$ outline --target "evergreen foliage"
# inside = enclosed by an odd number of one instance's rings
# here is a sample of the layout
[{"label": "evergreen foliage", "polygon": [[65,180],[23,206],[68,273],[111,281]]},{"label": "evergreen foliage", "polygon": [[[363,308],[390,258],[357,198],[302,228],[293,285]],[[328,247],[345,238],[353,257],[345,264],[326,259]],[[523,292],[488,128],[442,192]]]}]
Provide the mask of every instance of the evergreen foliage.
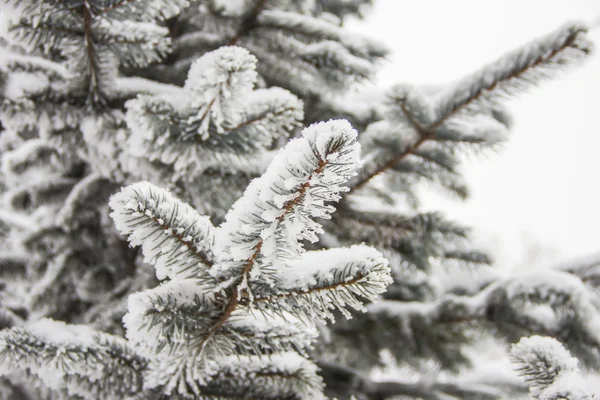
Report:
[{"label": "evergreen foliage", "polygon": [[581,399],[581,400],[594,398],[585,392],[583,379],[576,359],[558,342],[550,337],[533,336],[523,338],[517,343],[512,346],[511,353],[513,360],[518,366],[519,371],[530,385],[531,396],[535,399]]},{"label": "evergreen foliage", "polygon": [[[346,17],[361,17],[370,0],[5,0],[2,18],[8,30],[0,42],[0,195],[0,283],[0,395],[10,399],[393,399],[517,399],[529,394],[519,379],[464,378],[480,367],[472,349],[491,338],[505,353],[512,344],[511,357],[534,399],[591,399],[580,383],[581,369],[600,370],[600,314],[594,260],[505,277],[491,267],[491,257],[470,245],[469,229],[437,212],[424,212],[419,203],[419,187],[425,183],[463,200],[469,193],[459,168],[464,153],[494,150],[507,139],[511,123],[502,102],[580,62],[592,52],[585,25],[568,24],[523,46],[447,87],[425,88],[395,84],[373,102],[353,102],[348,92],[373,76],[388,51],[379,43],[347,32],[342,23]],[[398,367],[394,380],[376,380],[371,373],[385,364],[386,356]]]}]

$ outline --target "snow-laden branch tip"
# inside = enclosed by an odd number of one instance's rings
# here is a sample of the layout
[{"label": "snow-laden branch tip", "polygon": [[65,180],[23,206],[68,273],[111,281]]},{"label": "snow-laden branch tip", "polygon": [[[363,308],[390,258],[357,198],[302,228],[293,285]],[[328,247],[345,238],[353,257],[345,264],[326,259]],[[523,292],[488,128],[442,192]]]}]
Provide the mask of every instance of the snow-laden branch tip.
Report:
[{"label": "snow-laden branch tip", "polygon": [[193,208],[175,198],[166,190],[157,187],[147,182],[139,182],[125,188],[111,197],[109,204],[113,211],[111,215],[119,231],[127,236],[132,246],[141,246],[146,261],[154,265],[159,279],[177,279],[183,276],[208,277],[207,270],[214,262],[213,249],[215,232],[209,218],[198,214]]},{"label": "snow-laden branch tip", "polygon": [[380,252],[371,247],[360,245],[342,248],[306,252],[299,258],[291,261],[277,271],[272,288],[263,288],[255,291],[254,306],[263,311],[278,313],[285,309],[308,320],[315,318],[334,320],[333,310],[339,311],[347,318],[351,318],[350,310],[366,312],[363,302],[374,302],[378,295],[384,292],[392,281],[387,261]]},{"label": "snow-laden branch tip", "polygon": [[543,400],[562,398],[568,398],[574,400],[589,400],[593,397],[585,391],[585,385],[581,375],[578,361],[555,338],[538,336],[523,337],[518,343],[512,345],[511,356],[517,370],[524,378],[530,386],[530,392],[533,398]]},{"label": "snow-laden branch tip", "polygon": [[329,218],[335,208],[331,203],[341,200],[340,193],[347,190],[346,183],[360,165],[360,147],[356,140],[357,133],[347,121],[340,120],[315,124],[305,129],[301,138],[290,141],[286,147],[277,154],[263,175],[250,183],[243,196],[232,206],[218,232],[218,242],[220,259],[214,270],[215,273],[246,280],[250,278],[255,279],[261,272],[288,259],[295,259],[303,250],[302,240],[316,242],[323,229],[316,218]]},{"label": "snow-laden branch tip", "polygon": [[531,42],[506,55],[467,77],[442,94],[435,107],[435,119],[432,125],[439,126],[445,121],[459,113],[476,111],[487,108],[491,105],[497,104],[498,100],[509,97],[533,86],[542,80],[552,78],[567,67],[578,63],[592,53],[594,45],[587,37],[588,28],[582,24],[570,23],[545,36]]},{"label": "snow-laden branch tip", "polygon": [[230,46],[206,53],[191,65],[186,82],[180,93],[157,95],[141,95],[127,103],[127,121],[132,133],[129,139],[129,150],[133,156],[173,167],[174,178],[193,182],[207,169],[244,171],[255,161],[258,153],[269,150],[275,140],[281,137],[287,137],[298,127],[303,118],[303,103],[288,91],[278,88],[261,89],[253,90],[258,75],[256,71],[256,58],[244,48]]}]

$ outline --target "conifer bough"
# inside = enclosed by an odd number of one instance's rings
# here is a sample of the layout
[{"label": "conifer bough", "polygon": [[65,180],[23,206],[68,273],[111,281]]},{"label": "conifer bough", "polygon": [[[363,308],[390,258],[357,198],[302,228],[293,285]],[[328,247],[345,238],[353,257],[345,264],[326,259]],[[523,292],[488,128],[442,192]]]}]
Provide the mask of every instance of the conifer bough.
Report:
[{"label": "conifer bough", "polygon": [[[383,95],[355,102],[344,92],[370,78],[387,51],[380,43],[348,32],[341,23],[349,15],[360,15],[369,0],[126,0],[25,0],[1,2],[7,34],[0,39],[0,228],[0,397],[27,399],[313,399],[328,398],[367,400],[401,398],[447,399],[558,398],[587,399],[592,394],[581,377],[600,367],[599,306],[593,264],[505,276],[490,268],[491,258],[469,244],[469,229],[437,212],[423,211],[419,204],[419,186],[426,182],[462,199],[469,194],[459,168],[463,152],[493,149],[506,140],[511,120],[500,103],[592,53],[585,26],[571,23],[514,51],[452,85],[434,88],[395,85]],[[498,373],[511,367],[495,367],[493,378],[480,373],[482,334],[494,334],[494,349],[508,357],[504,344],[512,343],[511,360],[525,381]],[[390,358],[397,366],[391,379],[378,379],[370,373]]]}]

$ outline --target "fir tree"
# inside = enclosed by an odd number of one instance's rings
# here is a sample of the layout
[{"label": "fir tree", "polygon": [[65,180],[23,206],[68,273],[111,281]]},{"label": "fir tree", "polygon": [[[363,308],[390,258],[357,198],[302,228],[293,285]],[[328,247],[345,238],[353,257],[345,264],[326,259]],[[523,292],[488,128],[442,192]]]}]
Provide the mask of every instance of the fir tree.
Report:
[{"label": "fir tree", "polygon": [[[176,0],[25,0],[3,2],[8,32],[0,44],[2,223],[0,278],[4,283],[0,314],[0,386],[8,396],[30,399],[168,398],[317,399],[326,396],[348,399],[425,398],[495,399],[525,395],[528,389],[518,381],[464,380],[470,370],[479,368],[468,351],[490,335],[502,346],[515,342],[511,355],[530,385],[533,399],[584,398],[590,394],[572,386],[580,367],[599,368],[598,303],[591,266],[559,268],[512,276],[500,276],[488,267],[493,260],[469,244],[469,229],[439,214],[420,212],[417,188],[426,181],[462,199],[469,195],[458,169],[463,152],[492,150],[505,140],[511,122],[501,103],[591,54],[583,25],[570,24],[533,41],[447,87],[430,89],[397,84],[368,105],[349,100],[347,91],[372,76],[387,50],[379,43],[347,33],[341,22],[349,15],[360,15],[368,0]],[[418,381],[400,374],[392,381],[376,381],[369,376],[386,354]],[[459,271],[470,271],[470,281],[447,278]],[[431,379],[432,361],[441,372]]]}]

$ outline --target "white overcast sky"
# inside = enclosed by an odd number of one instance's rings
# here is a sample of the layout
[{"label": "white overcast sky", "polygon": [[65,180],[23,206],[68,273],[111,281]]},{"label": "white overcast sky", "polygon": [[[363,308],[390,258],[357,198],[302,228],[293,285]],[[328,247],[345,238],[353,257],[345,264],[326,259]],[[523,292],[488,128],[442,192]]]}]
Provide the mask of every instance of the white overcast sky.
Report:
[{"label": "white overcast sky", "polygon": [[[514,127],[510,141],[498,154],[468,160],[464,170],[472,195],[467,204],[437,200],[433,206],[444,210],[457,219],[474,227],[478,241],[490,249],[499,263],[508,267],[526,267],[533,263],[553,263],[562,259],[600,252],[600,55],[595,55],[582,66],[570,70],[559,79],[547,82],[507,104],[514,118]],[[366,21],[351,26],[383,41],[393,50],[389,61],[380,72],[376,84],[385,87],[392,83],[437,84],[453,81],[525,42],[555,29],[567,21],[592,21],[600,17],[600,0],[377,0]],[[600,26],[590,34],[600,50]],[[536,261],[529,260],[530,254],[536,254]]]}]

